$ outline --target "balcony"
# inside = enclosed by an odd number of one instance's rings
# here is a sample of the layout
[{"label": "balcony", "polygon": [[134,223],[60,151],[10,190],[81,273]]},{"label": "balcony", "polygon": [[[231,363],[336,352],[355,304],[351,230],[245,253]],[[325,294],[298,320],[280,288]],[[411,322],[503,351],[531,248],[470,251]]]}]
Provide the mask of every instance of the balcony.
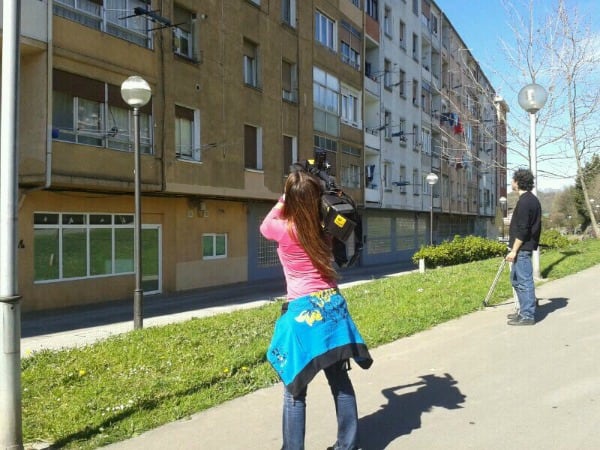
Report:
[{"label": "balcony", "polygon": [[365,90],[377,97],[381,96],[380,95],[380,88],[379,81],[368,76],[365,76],[364,80],[365,86]]},{"label": "balcony", "polygon": [[381,150],[381,142],[379,132],[375,130],[367,128],[365,131],[364,140],[365,138],[365,146],[372,149],[377,150]]},{"label": "balcony", "polygon": [[365,191],[365,202],[374,203],[380,203],[381,199],[380,192],[378,188],[366,188]]}]

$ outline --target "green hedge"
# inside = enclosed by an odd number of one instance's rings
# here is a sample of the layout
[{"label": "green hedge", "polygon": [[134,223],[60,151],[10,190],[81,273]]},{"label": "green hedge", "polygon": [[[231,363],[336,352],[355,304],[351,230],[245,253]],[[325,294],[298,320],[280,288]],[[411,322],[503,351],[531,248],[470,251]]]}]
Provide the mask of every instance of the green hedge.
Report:
[{"label": "green hedge", "polygon": [[455,236],[452,241],[446,241],[439,245],[435,246],[424,246],[412,256],[412,260],[416,265],[420,259],[424,259],[427,267],[449,266],[459,264],[487,259],[497,256],[504,256],[507,252],[507,248],[506,244],[498,241],[475,236]]},{"label": "green hedge", "polygon": [[570,245],[570,242],[568,238],[560,234],[560,232],[553,229],[542,231],[540,239],[540,244],[542,247],[559,249],[564,248]]}]

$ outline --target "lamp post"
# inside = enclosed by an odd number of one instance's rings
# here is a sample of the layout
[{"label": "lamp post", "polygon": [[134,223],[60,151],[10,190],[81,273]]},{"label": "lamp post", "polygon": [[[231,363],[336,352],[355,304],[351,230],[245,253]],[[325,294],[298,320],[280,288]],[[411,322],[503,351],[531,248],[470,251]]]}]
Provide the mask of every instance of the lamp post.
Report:
[{"label": "lamp post", "polygon": [[507,202],[507,198],[503,196],[499,197],[499,202],[501,206],[502,212],[502,238],[504,241],[505,235],[505,215]]},{"label": "lamp post", "polygon": [[[545,105],[548,95],[545,89],[542,86],[532,83],[525,86],[519,91],[518,98],[519,105],[527,112],[529,113],[530,123],[529,156],[530,169],[534,178],[534,187],[532,191],[536,196],[537,188],[537,165],[536,142],[536,113]],[[533,274],[534,278],[539,279],[541,278],[540,272],[539,249],[534,251],[532,256]]]},{"label": "lamp post", "polygon": [[121,95],[123,99],[129,106],[133,108],[134,128],[134,166],[135,204],[134,227],[134,259],[135,283],[133,311],[134,319],[134,329],[141,329],[143,326],[143,316],[142,312],[143,298],[143,290],[141,286],[142,273],[141,244],[141,201],[140,192],[141,188],[140,165],[139,124],[139,109],[148,103],[152,95],[150,86],[144,79],[138,76],[131,76],[121,84]]},{"label": "lamp post", "polygon": [[426,180],[430,187],[430,241],[430,245],[433,245],[433,187],[438,181],[438,177],[435,173],[431,172],[426,176]]}]

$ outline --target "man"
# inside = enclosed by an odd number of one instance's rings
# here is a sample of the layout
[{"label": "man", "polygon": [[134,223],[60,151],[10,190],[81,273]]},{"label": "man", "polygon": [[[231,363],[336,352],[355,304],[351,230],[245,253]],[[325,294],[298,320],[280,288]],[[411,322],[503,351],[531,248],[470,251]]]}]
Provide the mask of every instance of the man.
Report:
[{"label": "man", "polygon": [[538,248],[541,231],[541,224],[542,212],[540,203],[536,196],[531,192],[534,186],[534,177],[531,171],[526,169],[519,169],[514,173],[511,184],[512,190],[518,192],[519,198],[513,212],[509,228],[509,245],[510,251],[506,257],[507,261],[512,262],[511,275],[511,283],[516,293],[519,303],[519,312],[508,315],[508,325],[522,326],[534,324],[536,304],[535,287],[533,277],[532,252]]}]

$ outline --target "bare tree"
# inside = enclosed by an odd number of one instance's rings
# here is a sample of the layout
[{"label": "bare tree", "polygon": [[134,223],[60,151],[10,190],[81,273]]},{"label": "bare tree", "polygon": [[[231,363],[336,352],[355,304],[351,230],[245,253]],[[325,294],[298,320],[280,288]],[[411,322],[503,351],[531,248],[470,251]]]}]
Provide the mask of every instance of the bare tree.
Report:
[{"label": "bare tree", "polygon": [[[586,162],[597,150],[596,143],[600,137],[600,77],[597,70],[600,62],[599,40],[594,34],[586,17],[580,14],[575,5],[568,5],[566,0],[557,0],[549,9],[538,11],[537,7],[549,8],[547,2],[524,0],[516,4],[508,0],[502,0],[511,20],[509,24],[513,37],[511,41],[503,40],[501,44],[507,59],[514,70],[510,75],[518,74],[517,79],[505,84],[518,90],[527,83],[537,83],[546,87],[549,93],[547,104],[537,113],[538,132],[537,146],[544,151],[539,153],[538,160],[544,164],[540,172],[559,178],[576,176],[581,184],[586,207],[590,215],[594,236],[600,236],[597,222],[592,211],[592,205],[582,170]],[[508,127],[514,144],[509,149],[529,158],[528,152],[529,136],[526,130],[527,113],[520,116],[514,112],[511,116],[517,123]],[[565,173],[569,162],[575,162],[575,174]]]}]

